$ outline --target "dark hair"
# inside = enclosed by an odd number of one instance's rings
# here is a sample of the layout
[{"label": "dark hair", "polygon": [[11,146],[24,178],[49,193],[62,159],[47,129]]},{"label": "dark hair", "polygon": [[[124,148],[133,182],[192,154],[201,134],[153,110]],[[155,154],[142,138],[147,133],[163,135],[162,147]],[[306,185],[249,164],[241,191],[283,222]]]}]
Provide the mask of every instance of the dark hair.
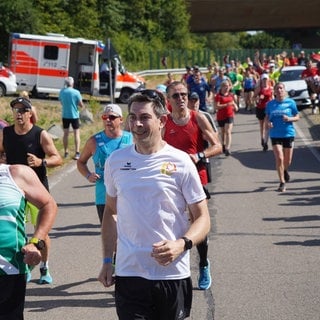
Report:
[{"label": "dark hair", "polygon": [[147,90],[142,90],[135,93],[131,96],[129,100],[128,106],[129,114],[130,112],[131,106],[133,102],[152,102],[153,110],[155,114],[158,118],[169,113],[166,107],[166,104],[164,95],[160,92],[156,90],[152,90],[146,89]]}]

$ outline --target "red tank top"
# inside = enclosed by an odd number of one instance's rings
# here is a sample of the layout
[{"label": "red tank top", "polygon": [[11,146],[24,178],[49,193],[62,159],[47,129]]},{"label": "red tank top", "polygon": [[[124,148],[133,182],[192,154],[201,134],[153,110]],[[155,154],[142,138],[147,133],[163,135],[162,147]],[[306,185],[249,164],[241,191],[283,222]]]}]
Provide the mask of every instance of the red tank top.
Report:
[{"label": "red tank top", "polygon": [[[189,154],[193,154],[204,151],[204,142],[201,130],[197,122],[196,115],[196,111],[190,111],[190,119],[187,124],[182,126],[175,123],[172,119],[171,115],[169,115],[165,128],[164,140],[169,144],[180,150],[184,151]],[[197,168],[201,181],[202,185],[207,185],[208,181],[205,165],[201,162],[197,163]]]}]

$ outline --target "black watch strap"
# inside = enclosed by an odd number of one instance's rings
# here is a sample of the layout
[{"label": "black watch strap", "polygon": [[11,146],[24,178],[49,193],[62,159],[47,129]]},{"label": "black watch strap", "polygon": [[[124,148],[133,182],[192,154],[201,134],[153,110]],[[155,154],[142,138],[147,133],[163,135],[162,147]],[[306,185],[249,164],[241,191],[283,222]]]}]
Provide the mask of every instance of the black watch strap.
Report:
[{"label": "black watch strap", "polygon": [[187,251],[185,250],[189,250],[193,247],[193,243],[192,240],[191,240],[186,237],[181,237],[185,242],[184,250]]}]

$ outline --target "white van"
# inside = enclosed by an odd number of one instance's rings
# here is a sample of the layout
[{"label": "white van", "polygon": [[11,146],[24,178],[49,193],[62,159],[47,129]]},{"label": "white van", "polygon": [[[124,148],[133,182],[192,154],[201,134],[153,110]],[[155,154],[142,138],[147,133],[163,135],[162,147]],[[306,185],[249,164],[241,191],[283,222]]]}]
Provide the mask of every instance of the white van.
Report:
[{"label": "white van", "polygon": [[310,106],[311,102],[307,87],[307,84],[305,80],[301,78],[301,73],[307,68],[304,66],[290,66],[282,68],[281,74],[278,81],[284,83],[286,90],[288,93],[289,97],[293,99],[296,103],[299,110],[303,109]]}]

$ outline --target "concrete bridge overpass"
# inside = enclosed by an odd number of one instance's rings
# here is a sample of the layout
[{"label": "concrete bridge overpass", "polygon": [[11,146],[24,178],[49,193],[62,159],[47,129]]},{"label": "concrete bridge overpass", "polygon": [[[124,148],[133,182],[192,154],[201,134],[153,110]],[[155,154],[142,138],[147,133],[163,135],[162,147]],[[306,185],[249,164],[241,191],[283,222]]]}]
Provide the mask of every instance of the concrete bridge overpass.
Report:
[{"label": "concrete bridge overpass", "polygon": [[190,4],[191,20],[191,31],[200,33],[209,32],[217,32],[226,31],[224,32],[255,30],[288,29],[313,28],[320,28],[320,11],[319,0],[189,0]]}]

